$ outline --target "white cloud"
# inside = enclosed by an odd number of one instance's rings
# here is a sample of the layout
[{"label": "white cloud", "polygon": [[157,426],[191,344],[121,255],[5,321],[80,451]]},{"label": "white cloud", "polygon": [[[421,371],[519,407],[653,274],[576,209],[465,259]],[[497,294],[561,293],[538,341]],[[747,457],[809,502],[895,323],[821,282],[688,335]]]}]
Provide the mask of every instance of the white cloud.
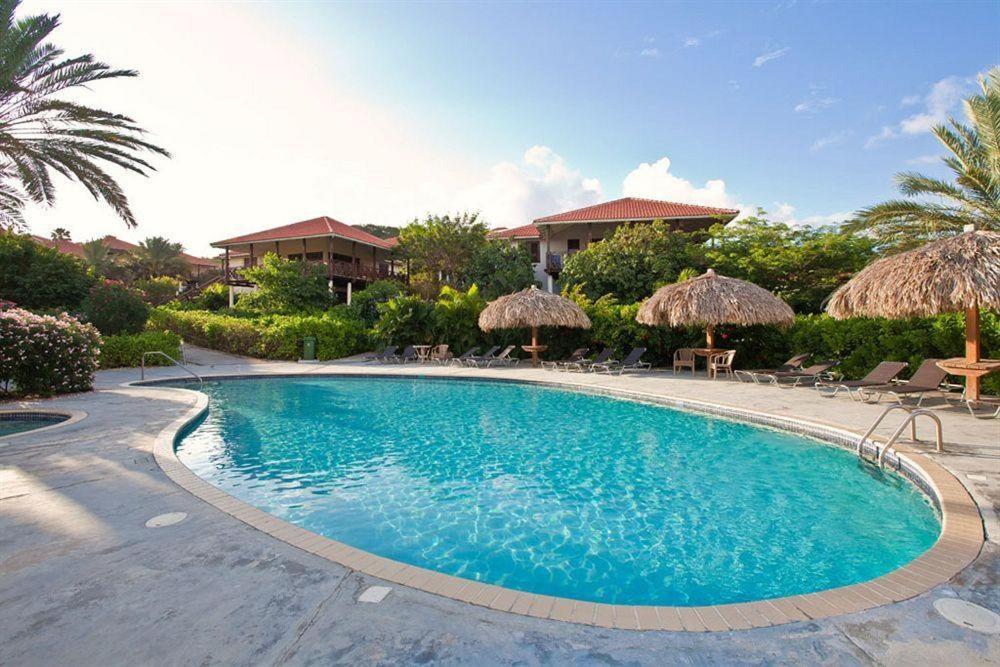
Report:
[{"label": "white cloud", "polygon": [[32,232],[44,235],[57,226],[68,228],[79,241],[110,233],[133,241],[156,234],[180,240],[190,252],[208,254],[211,241],[326,214],[346,222],[400,225],[429,211],[480,210],[491,225],[516,226],[553,211],[595,203],[600,195],[600,184],[569,168],[560,157],[545,147],[533,147],[516,163],[480,159],[452,148],[431,143],[415,112],[382,107],[351,87],[335,67],[347,59],[328,56],[337,44],[313,44],[254,5],[211,3],[47,3],[40,1],[27,9],[33,12],[61,12],[63,24],[55,35],[71,56],[91,51],[114,66],[139,69],[138,79],[99,83],[81,101],[131,115],[151,132],[150,139],[172,151],[174,158],[153,160],[160,169],[147,179],[126,174],[120,177],[140,225],[131,231],[107,207],[96,202],[77,184],[58,182],[58,203],[52,208],[31,207],[27,214]]},{"label": "white cloud", "polygon": [[816,94],[812,94],[807,98],[794,107],[794,112],[799,113],[814,113],[830,107],[839,102],[839,98],[825,97],[820,97]]},{"label": "white cloud", "polygon": [[729,80],[728,85],[731,90],[736,91],[740,89],[740,83],[736,80]]},{"label": "white cloud", "polygon": [[753,67],[758,68],[771,61],[781,58],[789,53],[791,49],[790,47],[786,47],[766,52],[756,57],[753,63]]},{"label": "white cloud", "polygon": [[905,135],[917,135],[931,131],[934,126],[945,123],[948,117],[956,108],[968,92],[973,80],[967,77],[951,76],[940,80],[933,84],[926,95],[904,97],[901,103],[904,106],[912,106],[923,103],[924,109],[903,119],[895,126],[885,126],[876,134],[868,138],[865,144],[865,148],[871,148],[890,140],[899,138]]},{"label": "white cloud", "polygon": [[913,166],[922,165],[939,164],[942,159],[940,155],[932,154],[926,154],[928,155],[923,155],[907,160],[906,163]]},{"label": "white cloud", "polygon": [[701,39],[697,37],[690,36],[684,39],[683,46],[685,48],[696,47],[701,45]]},{"label": "white cloud", "polygon": [[838,224],[847,220],[853,216],[853,212],[842,211],[829,214],[807,216],[802,218],[796,217],[796,207],[786,202],[775,202],[772,208],[767,210],[767,218],[775,222],[780,222],[792,226],[820,226]]},{"label": "white cloud", "polygon": [[640,53],[641,57],[654,58],[659,58],[661,54],[660,50],[656,47],[643,49]]},{"label": "white cloud", "polygon": [[736,197],[727,192],[725,181],[718,179],[709,179],[701,188],[688,180],[670,173],[671,160],[666,156],[653,163],[643,163],[634,169],[625,177],[622,189],[623,195],[718,207],[745,209],[737,201]]},{"label": "white cloud", "polygon": [[841,143],[853,134],[853,132],[849,130],[845,130],[827,135],[816,139],[810,147],[810,152],[816,152],[821,150],[830,146],[836,145]]}]

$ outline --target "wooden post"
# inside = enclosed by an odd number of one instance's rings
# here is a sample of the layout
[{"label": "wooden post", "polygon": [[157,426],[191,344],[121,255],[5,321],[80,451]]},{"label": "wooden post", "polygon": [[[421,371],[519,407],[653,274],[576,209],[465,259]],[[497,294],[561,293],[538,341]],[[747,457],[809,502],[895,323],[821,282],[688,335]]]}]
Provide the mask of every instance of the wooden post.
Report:
[{"label": "wooden post", "polygon": [[[966,328],[965,357],[967,362],[974,363],[979,361],[981,352],[980,345],[980,328],[978,303],[972,307],[966,309]],[[976,401],[980,396],[980,377],[966,376],[966,399]]]},{"label": "wooden post", "polygon": [[329,235],[327,243],[327,277],[330,282],[331,290],[332,292],[333,264],[333,257],[332,259],[333,251],[333,237]]},{"label": "wooden post", "polygon": [[537,347],[538,345],[538,329],[536,325],[531,328],[531,343],[532,349],[531,353],[532,357],[532,366],[536,368],[539,366],[539,355]]},{"label": "wooden post", "polygon": [[707,326],[706,329],[706,341],[708,349],[714,349],[714,330],[713,326]]},{"label": "wooden post", "polygon": [[274,244],[275,246],[274,251],[275,255],[280,257],[280,250],[279,252],[280,245],[279,241],[275,241]]},{"label": "wooden post", "polygon": [[[302,259],[304,263],[307,259],[307,242],[305,238],[303,238],[302,241]],[[276,243],[276,248],[277,246],[277,241]]]},{"label": "wooden post", "polygon": [[224,278],[228,284],[228,282],[230,277],[229,273],[230,267],[230,250],[228,246],[225,248],[224,261]]},{"label": "wooden post", "polygon": [[255,265],[254,247],[252,242],[249,245],[249,264],[251,267]]}]

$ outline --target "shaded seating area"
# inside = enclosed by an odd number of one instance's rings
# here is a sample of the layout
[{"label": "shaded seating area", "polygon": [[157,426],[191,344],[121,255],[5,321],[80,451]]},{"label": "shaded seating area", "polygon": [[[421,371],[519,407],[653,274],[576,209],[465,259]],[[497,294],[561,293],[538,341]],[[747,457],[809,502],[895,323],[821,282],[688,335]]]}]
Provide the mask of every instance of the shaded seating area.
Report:
[{"label": "shaded seating area", "polygon": [[647,371],[651,369],[651,364],[647,362],[642,362],[641,358],[648,349],[644,347],[637,347],[632,350],[623,360],[610,360],[600,364],[595,364],[590,368],[594,372],[611,374],[616,372],[620,375],[626,372],[637,371]]},{"label": "shaded seating area", "polygon": [[888,384],[894,381],[899,374],[909,365],[905,362],[889,361],[882,361],[863,378],[858,380],[844,380],[834,381],[820,380],[814,384],[820,396],[828,398],[832,398],[843,390],[854,400],[861,400],[858,390],[868,387],[874,387]]},{"label": "shaded seating area", "polygon": [[573,364],[579,362],[584,359],[589,351],[589,348],[584,347],[574,350],[566,359],[555,361],[542,361],[540,366],[544,369],[549,370],[557,370],[569,364]]},{"label": "shaded seating area", "polygon": [[565,364],[561,369],[570,372],[588,372],[592,371],[594,367],[602,365],[609,361],[613,356],[616,348],[610,347],[605,348],[592,359],[584,359],[574,362]]},{"label": "shaded seating area", "polygon": [[689,369],[694,376],[695,372],[695,354],[693,348],[680,348],[674,352],[672,368],[674,375],[680,370]]},{"label": "shaded seating area", "polygon": [[800,369],[803,363],[812,356],[811,353],[801,353],[795,355],[776,368],[771,369],[735,370],[734,375],[735,379],[742,382],[749,382],[760,383],[756,376],[784,372],[795,371]]},{"label": "shaded seating area", "polygon": [[888,383],[880,385],[864,387],[858,390],[859,396],[863,402],[876,403],[880,401],[882,396],[886,394],[892,395],[897,402],[902,402],[909,398],[916,398],[916,406],[920,406],[925,398],[929,395],[935,394],[940,397],[944,397],[946,390],[941,387],[947,376],[947,372],[937,365],[938,359],[925,359],[921,365],[908,381],[896,384]]},{"label": "shaded seating area", "polygon": [[799,386],[810,386],[823,379],[832,379],[831,370],[841,362],[837,360],[829,360],[814,364],[800,370],[784,371],[756,374],[760,382],[768,381],[765,383],[785,388],[791,388]]}]

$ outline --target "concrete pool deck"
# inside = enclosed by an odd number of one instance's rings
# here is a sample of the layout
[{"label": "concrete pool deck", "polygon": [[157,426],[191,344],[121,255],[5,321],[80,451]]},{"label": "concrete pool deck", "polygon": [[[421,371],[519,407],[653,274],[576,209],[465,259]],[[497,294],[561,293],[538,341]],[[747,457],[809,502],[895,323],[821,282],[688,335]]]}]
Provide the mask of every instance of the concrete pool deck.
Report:
[{"label": "concrete pool deck", "polygon": [[[856,613],[765,628],[711,633],[615,630],[519,616],[451,600],[365,575],[296,548],[252,528],[176,486],[162,471],[151,456],[156,435],[195,406],[193,393],[120,385],[139,376],[134,370],[99,373],[97,392],[1,406],[87,411],[84,421],[36,434],[27,433],[0,447],[0,648],[5,664],[233,663],[253,664],[445,662],[486,664],[529,663],[743,663],[918,664],[948,660],[966,665],[1000,660],[1000,637],[951,624],[932,605],[941,598],[963,599],[1000,612],[997,588],[1000,565],[996,511],[1000,497],[1000,422],[976,420],[953,408],[934,408],[943,420],[947,452],[932,458],[956,475],[981,508],[989,538],[975,562],[947,583],[910,600]],[[861,433],[882,409],[841,398],[819,399],[813,390],[785,390],[663,374],[625,377],[556,374],[528,369],[480,371],[414,365],[381,367],[347,362],[306,365],[240,359],[202,350],[188,350],[199,374],[232,374],[384,372],[554,380],[676,396],[836,424]],[[147,519],[169,512],[186,513],[184,521],[161,528],[146,528]],[[372,585],[392,587],[391,593],[379,603],[358,602],[359,595]],[[182,377],[183,371],[163,368],[152,371],[149,377]],[[899,422],[893,418],[880,433],[887,433]],[[925,452],[933,448],[924,443],[913,448]]]}]

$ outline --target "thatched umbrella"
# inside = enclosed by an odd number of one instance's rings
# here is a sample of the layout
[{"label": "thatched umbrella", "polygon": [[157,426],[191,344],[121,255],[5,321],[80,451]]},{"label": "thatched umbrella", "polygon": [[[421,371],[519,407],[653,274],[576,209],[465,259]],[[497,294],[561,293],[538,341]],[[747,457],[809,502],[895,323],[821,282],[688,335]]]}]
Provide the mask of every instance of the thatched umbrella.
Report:
[{"label": "thatched umbrella", "polygon": [[875,261],[834,292],[827,307],[829,314],[838,319],[858,316],[867,317],[906,318],[964,311],[966,316],[966,368],[948,369],[967,376],[967,397],[974,401],[979,399],[979,376],[973,373],[990,371],[988,367],[976,368],[980,361],[979,308],[1000,310],[1000,233],[988,231],[969,231],[956,236],[932,242],[918,248]]},{"label": "thatched umbrella", "polygon": [[662,287],[641,305],[636,318],[639,323],[655,326],[700,326],[706,329],[707,348],[714,348],[714,327],[723,324],[751,325],[756,324],[790,325],[794,319],[794,312],[784,301],[758,285],[745,281],[718,275],[710,268],[705,274],[682,282]]},{"label": "thatched umbrella", "polygon": [[591,328],[591,322],[583,310],[574,302],[561,296],[540,290],[534,285],[529,288],[515,293],[503,296],[489,303],[479,316],[479,327],[486,332],[498,329],[531,328],[531,346],[521,346],[526,351],[531,352],[533,367],[538,365],[538,353],[547,348],[538,344],[538,326],[555,326],[587,329]]}]

